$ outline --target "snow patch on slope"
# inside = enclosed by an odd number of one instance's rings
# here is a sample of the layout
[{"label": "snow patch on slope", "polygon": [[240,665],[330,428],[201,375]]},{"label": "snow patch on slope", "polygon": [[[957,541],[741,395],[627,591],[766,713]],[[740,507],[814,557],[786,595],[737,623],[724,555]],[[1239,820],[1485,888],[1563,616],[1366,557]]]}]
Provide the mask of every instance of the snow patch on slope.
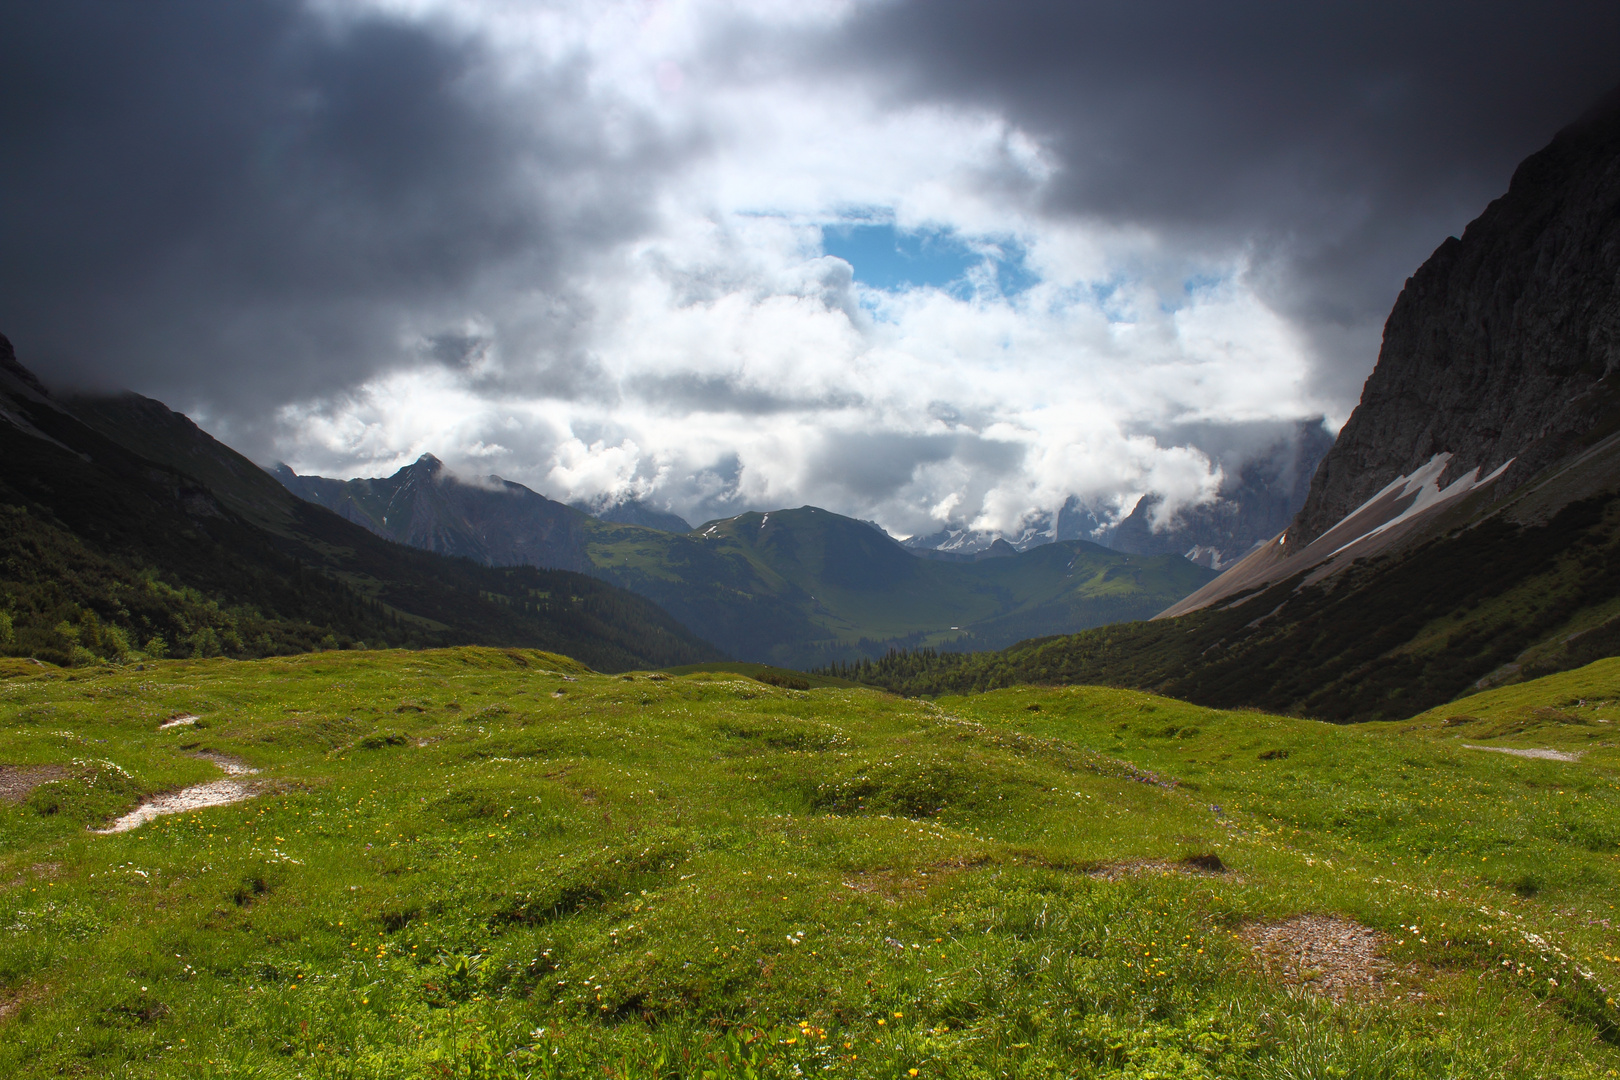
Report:
[{"label": "snow patch on slope", "polygon": [[1442,489],[1438,481],[1453,456],[1449,451],[1436,454],[1424,465],[1408,476],[1397,477],[1344,519],[1349,521],[1384,499],[1393,497],[1396,502],[1409,498],[1414,500],[1395,516],[1334,549],[1326,558],[1332,558],[1351,546],[1384,532],[1435,507],[1459,497],[1499,477],[1516,459],[1510,459],[1481,480],[1477,466]]}]

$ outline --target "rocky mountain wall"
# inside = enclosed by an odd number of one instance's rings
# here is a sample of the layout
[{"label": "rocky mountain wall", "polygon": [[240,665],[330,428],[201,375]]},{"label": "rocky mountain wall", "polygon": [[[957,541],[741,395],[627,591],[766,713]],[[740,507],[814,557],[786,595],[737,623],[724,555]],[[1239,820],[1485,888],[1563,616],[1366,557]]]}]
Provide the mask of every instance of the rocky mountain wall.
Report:
[{"label": "rocky mountain wall", "polygon": [[1289,530],[1288,548],[1300,551],[1399,476],[1412,475],[1438,453],[1451,453],[1441,486],[1477,467],[1482,477],[1510,460],[1512,464],[1492,489],[1498,499],[1544,467],[1612,431],[1620,420],[1614,374],[1620,363],[1620,95],[1619,89],[1518,167],[1508,189],[1456,238],[1448,238],[1407,282],[1387,320],[1379,359],[1356,409],[1313,478],[1310,492]]}]

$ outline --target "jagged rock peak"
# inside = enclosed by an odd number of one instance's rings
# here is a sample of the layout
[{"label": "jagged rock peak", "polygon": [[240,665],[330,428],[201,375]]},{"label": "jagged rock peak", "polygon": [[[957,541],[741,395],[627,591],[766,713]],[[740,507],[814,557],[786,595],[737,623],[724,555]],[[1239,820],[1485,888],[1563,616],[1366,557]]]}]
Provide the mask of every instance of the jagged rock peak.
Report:
[{"label": "jagged rock peak", "polygon": [[1300,551],[1400,476],[1412,476],[1442,453],[1451,455],[1438,482],[1442,487],[1476,470],[1480,478],[1511,462],[1492,490],[1499,498],[1541,469],[1613,428],[1620,419],[1615,373],[1620,364],[1620,99],[1619,87],[1517,168],[1506,194],[1494,201],[1458,238],[1448,238],[1407,282],[1386,323],[1380,356],[1358,406],[1314,476],[1309,495],[1288,532],[1288,549]]},{"label": "jagged rock peak", "polygon": [[0,372],[26,387],[27,391],[40,397],[48,397],[49,393],[32,371],[18,362],[13,345],[4,335],[0,333]]}]

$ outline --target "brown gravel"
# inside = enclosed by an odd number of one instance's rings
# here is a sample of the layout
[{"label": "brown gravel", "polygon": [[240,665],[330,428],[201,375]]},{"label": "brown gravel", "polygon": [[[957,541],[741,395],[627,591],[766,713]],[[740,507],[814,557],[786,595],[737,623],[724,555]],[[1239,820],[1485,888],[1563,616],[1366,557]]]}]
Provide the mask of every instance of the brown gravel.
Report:
[{"label": "brown gravel", "polygon": [[[1089,871],[1089,876],[1109,881],[1117,881],[1135,877],[1175,875],[1211,876],[1229,875],[1229,868],[1215,855],[1188,856],[1178,861],[1137,859],[1108,863]],[[1241,880],[1235,874],[1232,880]]]},{"label": "brown gravel", "polygon": [[33,790],[42,784],[69,776],[69,769],[61,766],[20,766],[0,765],[0,802],[19,803],[28,797]]},{"label": "brown gravel", "polygon": [[1250,923],[1239,934],[1248,941],[1262,969],[1288,985],[1298,986],[1338,1000],[1378,993],[1392,967],[1382,954],[1388,943],[1387,936],[1353,921],[1333,916],[1303,915],[1279,923]]}]

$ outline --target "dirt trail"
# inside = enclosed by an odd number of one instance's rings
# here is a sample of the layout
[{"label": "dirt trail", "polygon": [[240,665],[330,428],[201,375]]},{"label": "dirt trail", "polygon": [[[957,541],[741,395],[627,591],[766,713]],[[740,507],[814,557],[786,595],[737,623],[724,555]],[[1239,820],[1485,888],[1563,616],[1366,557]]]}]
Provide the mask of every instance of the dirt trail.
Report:
[{"label": "dirt trail", "polygon": [[237,777],[256,774],[259,770],[227,755],[211,752],[203,752],[195,755],[214,764],[229,776]]},{"label": "dirt trail", "polygon": [[213,763],[232,778],[206,783],[158,796],[144,803],[135,810],[119,818],[106,828],[91,830],[99,835],[107,835],[130,831],[158,817],[243,801],[256,795],[261,787],[258,783],[238,778],[256,774],[258,770],[223,754],[205,753],[198,756]]}]

